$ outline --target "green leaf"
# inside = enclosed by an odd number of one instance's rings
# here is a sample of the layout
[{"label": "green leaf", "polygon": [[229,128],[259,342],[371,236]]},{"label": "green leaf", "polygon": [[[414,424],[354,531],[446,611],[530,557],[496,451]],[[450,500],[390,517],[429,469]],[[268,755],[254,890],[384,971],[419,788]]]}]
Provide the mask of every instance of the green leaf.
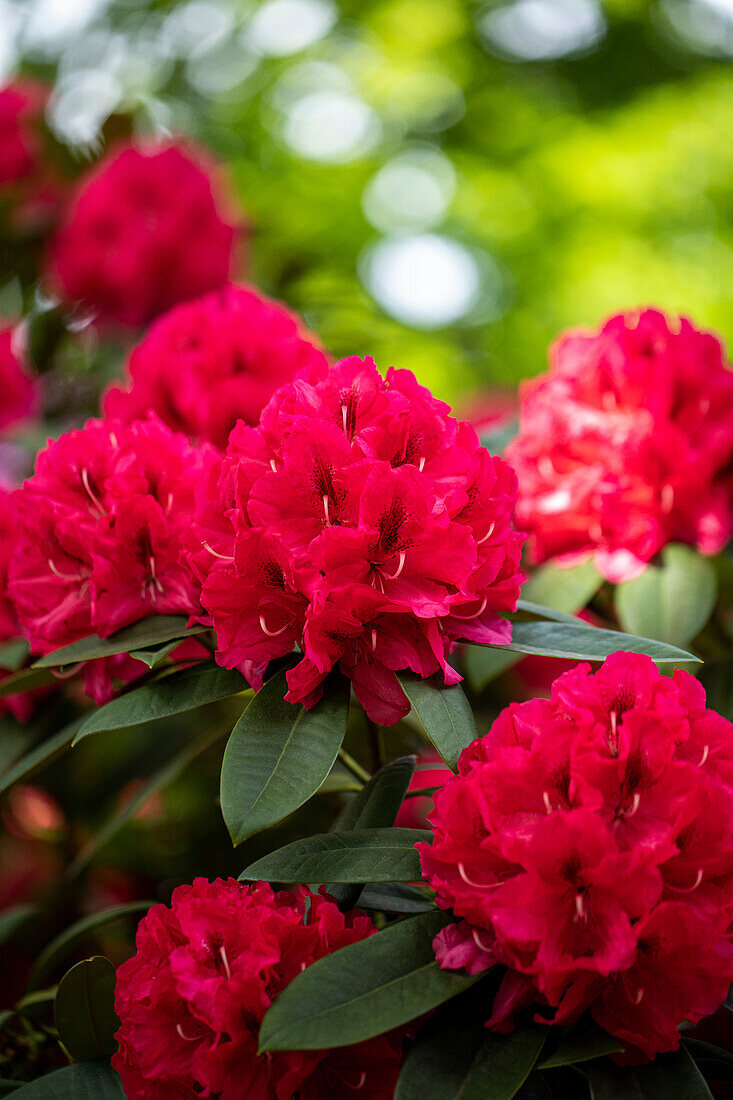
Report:
[{"label": "green leaf", "polygon": [[394,828],[373,828],[337,833],[322,834],[295,841],[261,858],[247,868],[240,876],[240,880],[260,880],[294,883],[351,883],[417,881],[422,877],[419,855],[414,846],[416,842],[428,840],[430,835],[426,830]]},{"label": "green leaf", "polygon": [[532,1070],[540,1054],[547,1035],[547,1029],[537,1026],[517,1029],[506,1036],[488,1032],[456,1098],[462,1100],[511,1100],[519,1091]]},{"label": "green leaf", "polygon": [[517,610],[523,612],[528,613],[538,618],[563,623],[568,623],[575,626],[582,625],[583,620],[579,620],[577,616],[554,608],[550,606],[535,603],[525,599],[519,599],[517,602]]},{"label": "green leaf", "polygon": [[206,632],[208,628],[202,626],[186,627],[187,620],[186,616],[162,616],[152,615],[121,630],[102,640],[95,634],[56,650],[42,657],[34,663],[33,668],[37,669],[64,666],[88,660],[146,648],[175,639],[180,640]]},{"label": "green leaf", "polygon": [[130,651],[129,656],[144,663],[151,669],[155,668],[177,649],[181,643],[179,639],[176,639],[157,645]]},{"label": "green leaf", "polygon": [[595,1024],[593,1020],[585,1018],[572,1027],[561,1029],[555,1041],[548,1040],[548,1048],[537,1068],[546,1069],[575,1064],[612,1054],[624,1052],[623,1045]]},{"label": "green leaf", "polygon": [[447,765],[455,772],[460,752],[478,736],[474,716],[460,684],[449,687],[439,687],[430,679],[422,679],[410,673],[401,672],[397,674],[401,685],[429,738]]},{"label": "green leaf", "polygon": [[544,605],[557,611],[573,614],[585,608],[604,582],[591,559],[580,564],[564,568],[548,563],[539,567],[524,584],[522,590],[522,599],[538,605]]},{"label": "green leaf", "polygon": [[468,681],[474,691],[481,692],[490,682],[515,665],[523,658],[517,653],[475,645],[471,645],[464,651],[463,662]]},{"label": "green leaf", "polygon": [[671,544],[663,550],[660,563],[649,564],[639,577],[617,585],[615,592],[615,607],[621,624],[625,630],[650,637],[679,646],[687,645],[707,623],[716,602],[717,584],[715,569],[710,561],[686,545]]},{"label": "green leaf", "polygon": [[106,1061],[94,1061],[74,1064],[46,1075],[26,1085],[11,1094],[14,1100],[126,1100],[120,1077]]},{"label": "green leaf", "polygon": [[79,718],[34,748],[0,776],[0,794],[7,790],[15,783],[22,779],[26,779],[32,774],[53,761],[70,747],[83,718]]},{"label": "green leaf", "polygon": [[0,669],[15,672],[26,662],[28,655],[28,642],[23,638],[16,638],[0,645]]},{"label": "green leaf", "polygon": [[332,768],[345,733],[348,717],[350,684],[347,679],[335,673],[326,681],[323,698],[308,712],[301,704],[294,705],[283,700],[287,689],[286,672],[284,668],[271,678],[257,694],[232,731],[224,755],[221,776],[221,805],[223,816],[233,842],[236,846],[252,835],[274,824],[301,806],[318,790]]},{"label": "green leaf", "polygon": [[37,910],[35,906],[28,904],[21,904],[8,908],[0,912],[0,945],[11,939],[22,926],[31,918],[36,914]]},{"label": "green leaf", "polygon": [[114,1035],[120,1024],[114,1006],[116,974],[114,965],[105,956],[95,956],[78,963],[67,972],[60,982],[54,1003],[54,1017],[60,1040],[72,1058],[79,1063],[99,1057],[110,1056],[118,1049]]},{"label": "green leaf", "polygon": [[435,904],[428,895],[413,887],[399,883],[393,883],[388,885],[371,883],[365,886],[359,897],[359,908],[371,911],[378,911],[388,913],[406,914],[426,912],[435,910]]},{"label": "green leaf", "polygon": [[394,760],[385,765],[363,786],[359,792],[348,804],[334,826],[333,832],[341,832],[353,829],[388,827],[393,825],[408,789],[416,765],[416,756],[408,755]]},{"label": "green leaf", "polygon": [[55,679],[50,669],[38,669],[34,667],[16,672],[0,681],[0,697],[27,692],[54,683]]},{"label": "green leaf", "polygon": [[191,668],[176,672],[124,694],[92,712],[83,724],[75,739],[74,744],[93,733],[137,726],[148,722],[186,712],[247,690],[247,683],[239,672],[210,666],[202,668]]},{"label": "green leaf", "polygon": [[432,944],[435,935],[452,920],[448,914],[436,911],[401,921],[358,943],[347,946],[317,961],[297,976],[279,995],[265,1017],[260,1032],[260,1050],[324,1049],[356,1043],[404,1024],[430,1010],[472,985],[479,978],[462,972],[442,970],[435,960]]},{"label": "green leaf", "polygon": [[156,902],[149,900],[126,903],[120,906],[94,913],[76,922],[49,943],[39,955],[31,971],[26,988],[30,992],[38,987],[42,979],[75,949],[76,945],[88,935],[105,925],[126,917],[145,912]]},{"label": "green leaf", "polygon": [[491,646],[492,649],[506,650],[526,654],[557,657],[577,661],[602,661],[611,653],[621,651],[647,654],[658,664],[678,664],[682,662],[699,662],[699,658],[681,649],[662,642],[617,631],[593,627],[578,621],[577,624],[566,622],[526,622],[513,624],[512,641],[506,646]]},{"label": "green leaf", "polygon": [[[333,826],[331,832],[342,832],[358,829],[383,827],[388,828],[393,825],[405,796],[415,769],[416,756],[410,755],[390,761],[364,785],[356,796],[350,801]],[[344,912],[353,909],[360,900],[361,886],[327,883],[327,890]]]},{"label": "green leaf", "polygon": [[712,1100],[712,1095],[704,1079],[689,1054],[683,1047],[674,1053],[659,1055],[650,1063],[639,1066],[620,1068],[609,1062],[592,1062],[588,1068],[592,1100],[684,1100]]},{"label": "green leaf", "polygon": [[111,817],[99,831],[82,849],[68,868],[65,877],[67,881],[77,876],[103,847],[107,845],[147,802],[153,794],[171,784],[192,761],[223,735],[223,730],[206,731],[201,737],[196,739],[154,773],[139,789],[135,795],[115,815]]}]

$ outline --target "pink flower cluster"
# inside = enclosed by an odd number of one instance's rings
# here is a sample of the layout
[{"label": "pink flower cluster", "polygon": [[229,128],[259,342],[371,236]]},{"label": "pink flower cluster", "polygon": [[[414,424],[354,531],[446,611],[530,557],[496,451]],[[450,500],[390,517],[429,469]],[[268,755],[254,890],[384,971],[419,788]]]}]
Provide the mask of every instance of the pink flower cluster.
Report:
[{"label": "pink flower cluster", "polygon": [[[194,489],[209,456],[152,417],[129,425],[115,421],[90,420],[83,429],[65,434],[39,454],[35,473],[14,496],[21,529],[8,566],[8,593],[32,652],[42,654],[96,632],[103,637],[150,614],[200,613],[199,584],[186,558],[192,543],[191,525],[194,509]],[[99,702],[110,696],[109,678],[95,661],[88,667],[87,688]],[[127,679],[129,666],[144,667],[124,655],[104,667]]]},{"label": "pink flower cluster", "polygon": [[201,878],[174,891],[170,909],[160,904],[151,908],[138,926],[136,954],[118,969],[115,1006],[122,1025],[117,1033],[119,1052],[112,1058],[129,1100],[167,1100],[216,1095],[221,1100],[289,1100],[296,1093],[303,1100],[391,1100],[401,1062],[400,1041],[388,1035],[333,1051],[306,1051],[261,1055],[257,1053],[259,1029],[265,1013],[277,994],[311,963],[345,945],[365,939],[375,931],[369,918],[355,913],[344,917],[334,902],[300,887],[296,893],[274,893],[265,882],[246,887],[232,879],[210,882]]},{"label": "pink flower cluster", "polygon": [[553,1006],[552,1023],[572,1023],[588,1008],[599,1025],[623,1042],[632,1061],[677,1048],[682,1020],[698,1021],[722,1004],[733,976],[733,948],[730,937],[733,908],[733,724],[706,708],[705,691],[691,675],[678,671],[667,679],[646,656],[616,653],[594,675],[585,663],[557,678],[550,699],[513,704],[503,711],[486,737],[476,741],[461,754],[458,773],[435,797],[433,842],[418,844],[425,876],[437,892],[438,904],[464,919],[438,935],[434,946],[441,966],[479,972],[499,962],[508,967],[487,1026],[506,1029],[515,1009],[538,1003]]},{"label": "pink flower cluster", "polygon": [[16,422],[31,417],[36,413],[38,404],[38,395],[36,383],[25,363],[18,346],[20,334],[18,328],[9,327],[0,329],[0,390],[2,397],[0,404],[0,430]]},{"label": "pink flower cluster", "polygon": [[182,431],[195,440],[208,440],[223,449],[238,418],[255,425],[265,404],[279,386],[291,380],[299,370],[327,363],[316,339],[303,326],[299,318],[280,303],[266,297],[252,287],[230,284],[197,300],[179,305],[155,322],[129,359],[130,385],[125,389],[114,387],[106,394],[105,415],[129,421],[146,415],[151,409],[173,429]]},{"label": "pink flower cluster", "polygon": [[304,659],[288,674],[289,700],[311,706],[321,696],[323,680],[336,664],[347,675],[370,718],[393,725],[410,710],[394,671],[409,668],[426,677],[439,672],[448,684],[461,680],[446,659],[458,638],[499,644],[509,642],[511,626],[501,615],[515,607],[521,581],[519,562],[522,537],[510,529],[516,482],[511,468],[479,446],[474,429],[448,416],[449,408],[417,383],[411,372],[390,369],[385,382],[371,360],[351,357],[328,369],[323,365],[306,370],[272,397],[256,429],[239,424],[233,432],[217,478],[204,483],[199,512],[199,534],[204,548],[196,562],[205,579],[201,598],[218,636],[218,662],[227,667],[240,667],[256,685],[269,661],[301,647]]},{"label": "pink flower cluster", "polygon": [[214,176],[208,165],[181,144],[171,144],[146,148],[125,146],[109,155],[86,176],[51,247],[52,277],[69,299],[83,302],[103,322],[115,322],[129,326],[139,326],[179,302],[190,299],[227,283],[232,268],[236,231],[214,190]]},{"label": "pink flower cluster", "polygon": [[651,308],[640,313],[615,315],[597,332],[571,331],[556,342],[550,352],[550,371],[521,388],[520,432],[505,453],[518,475],[517,523],[531,534],[530,544],[536,561],[557,558],[572,561],[593,555],[600,572],[613,583],[632,578],[670,541],[690,543],[706,554],[718,553],[733,533],[733,372],[726,363],[722,346],[714,335],[695,329],[688,319],[674,320]]}]

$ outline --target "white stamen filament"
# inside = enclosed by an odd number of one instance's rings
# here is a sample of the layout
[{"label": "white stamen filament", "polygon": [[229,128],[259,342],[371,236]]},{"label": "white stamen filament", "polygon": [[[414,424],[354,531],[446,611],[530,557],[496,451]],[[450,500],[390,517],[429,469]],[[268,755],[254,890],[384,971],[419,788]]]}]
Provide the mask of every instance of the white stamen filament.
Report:
[{"label": "white stamen filament", "polygon": [[491,953],[493,947],[489,946],[487,947],[482,941],[478,931],[475,927],[472,930],[472,936],[477,947],[484,952]]},{"label": "white stamen filament", "polygon": [[170,512],[173,502],[173,495],[170,491],[167,496],[166,505],[164,510],[167,512]]},{"label": "white stamen filament", "polygon": [[234,561],[234,557],[230,555],[224,555],[219,553],[212,548],[206,540],[201,540],[202,546],[213,556],[219,559],[232,562]]},{"label": "white stamen filament", "polygon": [[399,577],[404,567],[406,557],[406,553],[403,551],[399,551],[399,563],[396,572],[392,574],[387,573],[383,571],[385,579],[390,580],[394,580]]},{"label": "white stamen filament", "polygon": [[289,623],[287,623],[278,630],[272,631],[267,627],[265,620],[264,615],[259,615],[259,621],[262,631],[269,637],[277,637],[283,633],[288,629]]},{"label": "white stamen filament", "polygon": [[118,448],[118,440],[116,434],[113,432],[109,432],[109,438],[111,443],[114,448]]},{"label": "white stamen filament", "polygon": [[631,809],[624,816],[631,818],[638,810],[640,804],[641,796],[639,792],[636,792],[633,797],[632,802]]},{"label": "white stamen filament", "polygon": [[705,764],[708,758],[709,752],[709,745],[705,745],[701,759],[698,766],[701,767]]},{"label": "white stamen filament", "polygon": [[325,519],[326,525],[330,527],[331,525],[329,514],[329,499],[327,494],[323,494],[323,502],[325,515]]},{"label": "white stamen filament", "polygon": [[176,1030],[181,1039],[187,1042],[192,1042],[197,1040],[198,1036],[187,1036],[184,1032],[182,1027],[179,1022],[176,1026]]},{"label": "white stamen filament", "polygon": [[219,953],[224,967],[227,979],[228,981],[231,977],[231,973],[226,951],[223,945],[219,949]]},{"label": "white stamen filament", "polygon": [[547,813],[550,814],[552,813],[552,808],[550,800],[548,791],[543,791],[543,800]]},{"label": "white stamen filament", "polygon": [[344,432],[347,432],[348,412],[348,408],[346,405],[342,405],[341,408],[343,428]]},{"label": "white stamen filament", "polygon": [[104,515],[104,508],[90,486],[88,474],[86,467],[81,468],[81,479],[86,492],[94,506]]},{"label": "white stamen filament", "polygon": [[611,748],[614,753],[618,752],[617,711],[613,710],[609,714],[610,720],[612,743]]},{"label": "white stamen filament", "polygon": [[275,461],[273,457],[270,460],[270,465],[273,473],[277,473],[277,466]]},{"label": "white stamen filament", "polygon": [[677,887],[667,884],[669,889],[677,893],[688,894],[693,892],[698,888],[702,881],[703,877],[703,868],[699,868],[697,874],[695,881],[691,887]]},{"label": "white stamen filament", "polygon": [[482,890],[487,889],[492,889],[503,885],[502,881],[490,883],[481,883],[471,880],[466,873],[464,864],[461,862],[457,862],[457,868],[460,876],[466,885]]},{"label": "white stamen filament", "polygon": [[65,680],[70,678],[73,676],[86,664],[84,660],[73,665],[69,668],[63,671],[57,670],[52,670],[52,674],[56,679]]},{"label": "white stamen filament", "polygon": [[634,998],[634,1004],[639,1006],[644,995],[645,990],[642,986],[637,992]]},{"label": "white stamen filament", "polygon": [[460,615],[455,612],[452,612],[452,617],[460,620],[467,621],[475,619],[482,615],[487,605],[487,597],[484,597],[479,608],[475,613],[468,615]]},{"label": "white stamen filament", "polygon": [[358,1084],[354,1085],[349,1085],[347,1082],[347,1087],[353,1090],[360,1090],[364,1085],[366,1081],[367,1077],[366,1071],[362,1071],[360,1075]]},{"label": "white stamen filament", "polygon": [[578,892],[575,897],[575,903],[576,915],[574,919],[577,920],[585,919],[586,913],[583,894]]},{"label": "white stamen filament", "polygon": [[485,535],[481,539],[477,540],[477,546],[481,545],[489,539],[493,533],[495,526],[495,522],[492,522],[489,527]]},{"label": "white stamen filament", "polygon": [[371,647],[373,651],[376,651],[377,645],[377,633],[376,629],[372,629],[371,634]]},{"label": "white stamen filament", "polygon": [[51,571],[59,579],[71,581],[83,581],[88,578],[84,574],[80,572],[73,574],[66,574],[61,572],[56,566],[51,558],[48,558],[48,564]]},{"label": "white stamen filament", "polygon": [[422,472],[424,468],[426,461],[425,455],[420,458],[418,465],[418,468],[419,472]]}]

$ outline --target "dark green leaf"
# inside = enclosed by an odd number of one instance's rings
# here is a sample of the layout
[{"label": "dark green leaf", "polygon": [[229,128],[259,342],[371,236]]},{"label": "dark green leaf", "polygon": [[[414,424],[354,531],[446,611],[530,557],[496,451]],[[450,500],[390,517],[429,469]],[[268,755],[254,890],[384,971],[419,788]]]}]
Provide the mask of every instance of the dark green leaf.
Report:
[{"label": "dark green leaf", "polygon": [[698,658],[683,650],[665,643],[616,631],[593,627],[579,621],[575,624],[568,622],[526,622],[513,624],[512,642],[507,646],[491,646],[492,649],[507,650],[527,654],[557,657],[573,660],[603,661],[611,652],[623,651],[648,654],[657,664],[688,662],[699,662]]},{"label": "dark green leaf", "polygon": [[644,1100],[643,1094],[631,1068],[617,1066],[605,1060],[591,1063],[588,1069],[588,1073],[591,1096],[592,1100]]},{"label": "dark green leaf", "polygon": [[[358,794],[350,801],[333,826],[332,832],[342,832],[358,828],[389,827],[393,825],[408,788],[415,767],[416,757],[411,755],[402,757],[388,763],[362,787]],[[353,909],[360,900],[361,886],[345,884],[327,883],[327,890],[344,912]]]},{"label": "dark green leaf", "polygon": [[154,902],[149,900],[132,902],[95,913],[83,918],[75,923],[50,942],[37,958],[30,975],[27,985],[29,991],[37,988],[43,978],[75,949],[76,945],[91,933],[103,926],[128,916],[139,914],[147,911]]},{"label": "dark green leaf", "polygon": [[23,638],[18,638],[6,642],[0,645],[0,669],[15,672],[26,662],[28,655],[28,642]]},{"label": "dark green leaf", "polygon": [[540,566],[530,577],[522,587],[522,600],[549,607],[558,611],[573,614],[585,608],[604,582],[591,559],[578,565],[563,568],[550,563]]},{"label": "dark green leaf", "polygon": [[257,694],[233,730],[225,751],[221,775],[221,805],[223,817],[235,846],[252,835],[274,824],[306,802],[319,788],[332,768],[345,733],[349,706],[349,681],[336,673],[326,681],[323,698],[309,711],[283,700],[287,690],[286,672],[284,668],[270,679]]},{"label": "dark green leaf", "polygon": [[206,733],[192,742],[154,773],[139,789],[136,793],[115,815],[108,819],[102,828],[81,850],[66,872],[66,879],[73,878],[83,870],[100,850],[128,823],[156,792],[171,784],[192,761],[223,735],[223,730],[206,731]]},{"label": "dark green leaf", "polygon": [[712,1095],[704,1079],[687,1051],[682,1048],[676,1052],[657,1056],[652,1062],[639,1066],[620,1068],[607,1061],[591,1063],[588,1069],[592,1100],[673,1100],[712,1100]]},{"label": "dark green leaf", "polygon": [[474,716],[460,684],[449,687],[437,686],[432,679],[422,679],[410,673],[400,672],[398,676],[400,683],[431,741],[449,767],[456,771],[458,758],[462,750],[478,736]]},{"label": "dark green leaf", "polygon": [[461,1088],[486,1036],[482,1014],[488,1010],[489,997],[484,1004],[485,983],[480,983],[439,1008],[424,1024],[406,1058],[396,1087],[394,1100],[422,1100],[437,1095],[443,1100],[454,1100],[461,1095]]},{"label": "dark green leaf", "polygon": [[160,616],[154,615],[129,626],[104,639],[93,635],[61,648],[44,656],[35,662],[33,667],[38,669],[64,666],[88,660],[146,648],[175,639],[180,640],[206,632],[207,628],[202,626],[186,627],[187,620],[186,616]]},{"label": "dark green leaf", "polygon": [[25,779],[54,760],[70,747],[83,718],[79,718],[34,748],[0,776],[0,795],[21,779]]},{"label": "dark green leaf", "polygon": [[358,900],[359,908],[374,911],[389,913],[407,914],[431,911],[435,909],[435,904],[428,895],[408,885],[397,883],[387,885],[370,883],[364,887]]},{"label": "dark green leaf", "polygon": [[516,1095],[535,1065],[547,1036],[547,1029],[539,1026],[530,1026],[517,1029],[506,1036],[488,1032],[460,1090],[456,1095],[456,1100],[509,1100]]},{"label": "dark green leaf", "polygon": [[648,565],[639,577],[618,585],[615,590],[615,607],[624,630],[654,638],[675,645],[683,646],[689,643],[706,624],[715,605],[717,588],[715,569],[709,560],[687,546],[672,544],[663,549],[660,562]]},{"label": "dark green leaf", "polygon": [[621,1053],[624,1049],[621,1043],[600,1028],[591,1019],[583,1019],[576,1025],[561,1030],[557,1038],[553,1035],[538,1066],[539,1069],[547,1069],[587,1061],[610,1054]]},{"label": "dark green leaf", "polygon": [[474,691],[480,692],[493,680],[522,660],[521,655],[514,652],[474,645],[470,645],[465,651],[463,657],[463,663],[468,681]]},{"label": "dark green leaf", "polygon": [[0,912],[0,945],[13,937],[16,933],[37,911],[35,906],[28,904],[21,904],[8,908]]},{"label": "dark green leaf", "polygon": [[120,1024],[114,1008],[116,972],[112,963],[105,956],[95,956],[77,963],[66,973],[59,984],[54,1003],[54,1017],[60,1040],[72,1058],[79,1063],[99,1057],[111,1056],[117,1047],[114,1035]]},{"label": "dark green leaf", "polygon": [[180,646],[181,642],[177,638],[159,645],[130,651],[130,657],[145,663],[151,670],[160,664]]},{"label": "dark green leaf", "polygon": [[413,844],[430,839],[430,833],[420,829],[374,828],[338,833],[321,834],[295,841],[255,862],[240,875],[240,879],[300,883],[351,883],[413,881],[421,879],[420,859]]},{"label": "dark green leaf", "polygon": [[151,721],[180,714],[247,690],[246,682],[239,672],[211,666],[191,668],[176,672],[124,694],[92,712],[80,729],[75,739],[75,743],[94,733],[132,727]]},{"label": "dark green leaf", "polygon": [[46,1075],[26,1085],[11,1094],[14,1100],[126,1100],[120,1077],[106,1061],[78,1063]]},{"label": "dark green leaf", "polygon": [[0,681],[0,697],[22,693],[44,687],[54,682],[54,677],[51,669],[42,669],[33,667],[16,672]]},{"label": "dark green leaf", "polygon": [[355,1043],[404,1024],[441,1004],[476,982],[479,976],[470,976],[463,972],[442,970],[434,959],[432,939],[452,918],[438,911],[419,915],[394,924],[368,939],[341,949],[319,960],[296,977],[277,998],[264,1019],[260,1034],[261,1050],[323,1049]]}]

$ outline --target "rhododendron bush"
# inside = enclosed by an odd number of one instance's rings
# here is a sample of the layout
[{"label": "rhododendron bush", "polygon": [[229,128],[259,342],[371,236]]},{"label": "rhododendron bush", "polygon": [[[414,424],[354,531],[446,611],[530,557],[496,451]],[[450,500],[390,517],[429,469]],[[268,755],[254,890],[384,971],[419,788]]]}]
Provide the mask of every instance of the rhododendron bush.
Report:
[{"label": "rhododendron bush", "polygon": [[465,421],[400,362],[375,362],[364,345],[341,359],[290,306],[269,296],[243,271],[245,214],[233,207],[221,166],[189,140],[117,134],[61,187],[44,151],[43,89],[19,84],[0,92],[0,192],[13,227],[52,186],[35,252],[25,255],[18,315],[0,331],[0,808],[7,835],[0,845],[0,1088],[20,1097],[244,1100],[597,1099],[723,1096],[733,1061],[728,994],[733,978],[733,728],[729,676],[733,658],[733,375],[720,340],[688,319],[645,308],[557,338],[547,372],[520,387],[517,425],[508,401]]}]

